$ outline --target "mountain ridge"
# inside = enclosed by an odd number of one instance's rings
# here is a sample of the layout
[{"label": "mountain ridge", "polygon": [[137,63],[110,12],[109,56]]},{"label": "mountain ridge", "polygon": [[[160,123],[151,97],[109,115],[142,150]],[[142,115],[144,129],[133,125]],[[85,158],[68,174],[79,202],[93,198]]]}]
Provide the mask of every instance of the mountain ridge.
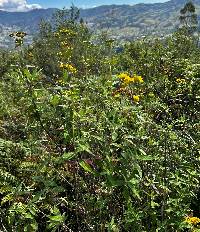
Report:
[{"label": "mountain ridge", "polygon": [[[179,23],[179,11],[184,6],[187,1],[185,0],[172,0],[162,3],[141,3],[133,5],[124,4],[120,5],[106,5],[85,9],[80,9],[80,15],[92,30],[100,31],[105,30],[113,37],[119,39],[131,39],[145,35],[153,35],[168,34],[175,30]],[[58,9],[54,8],[49,8],[45,9],[34,9],[27,12],[9,12],[0,10],[0,28],[5,36],[5,27],[7,31],[15,29],[25,30],[30,34],[35,34],[39,29],[38,25],[42,19],[46,20],[50,20],[53,14]],[[200,0],[194,0],[195,8],[196,6],[198,17],[200,12]],[[0,39],[0,45],[2,44]]]}]

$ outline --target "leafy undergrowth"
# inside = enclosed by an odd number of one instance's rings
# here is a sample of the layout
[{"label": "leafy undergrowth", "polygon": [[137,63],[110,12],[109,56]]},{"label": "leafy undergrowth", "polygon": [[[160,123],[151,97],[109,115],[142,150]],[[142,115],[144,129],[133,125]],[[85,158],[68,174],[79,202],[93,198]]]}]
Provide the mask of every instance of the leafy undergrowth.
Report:
[{"label": "leafy undergrowth", "polygon": [[[121,45],[103,35],[96,37],[87,28],[83,22],[78,23],[76,14],[72,10],[70,18],[63,20],[64,15],[58,15],[54,26],[43,24],[41,31],[30,48],[21,47],[25,34],[21,33],[11,35],[18,37],[17,50],[11,53],[8,61],[2,60],[3,66],[0,82],[0,192],[1,210],[0,208],[0,230],[5,231],[110,231],[153,231],[198,231],[199,217],[199,126],[200,92],[199,88],[200,72],[200,51],[195,39],[181,31],[164,40],[150,40],[137,41]],[[9,61],[13,62],[11,67]]]}]

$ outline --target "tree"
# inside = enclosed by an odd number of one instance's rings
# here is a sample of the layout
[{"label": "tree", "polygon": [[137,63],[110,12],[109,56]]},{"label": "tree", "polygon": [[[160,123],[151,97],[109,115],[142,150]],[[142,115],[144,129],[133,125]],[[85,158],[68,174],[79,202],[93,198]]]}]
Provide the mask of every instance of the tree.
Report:
[{"label": "tree", "polygon": [[179,19],[182,27],[189,35],[193,35],[195,31],[197,31],[198,24],[197,15],[195,12],[196,10],[194,5],[192,1],[188,1],[185,5],[180,11],[180,15]]}]

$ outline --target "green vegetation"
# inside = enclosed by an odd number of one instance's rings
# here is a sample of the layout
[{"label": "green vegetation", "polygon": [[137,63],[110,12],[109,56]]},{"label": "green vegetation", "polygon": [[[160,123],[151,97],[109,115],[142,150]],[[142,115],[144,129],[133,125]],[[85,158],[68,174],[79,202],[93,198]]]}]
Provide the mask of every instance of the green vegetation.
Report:
[{"label": "green vegetation", "polygon": [[115,232],[123,231],[132,232],[160,232],[200,231],[200,207],[200,172],[200,152],[199,148],[200,132],[200,88],[200,49],[197,44],[197,37],[181,29],[166,39],[140,40],[121,45],[104,34],[95,36],[79,18],[77,10],[72,7],[71,11],[59,11],[51,23],[42,22],[40,32],[29,47],[22,46],[26,34],[22,32],[12,33],[13,42],[15,42],[16,50],[12,52],[1,51],[0,58],[1,65],[0,90],[0,224],[0,231],[24,231]]}]

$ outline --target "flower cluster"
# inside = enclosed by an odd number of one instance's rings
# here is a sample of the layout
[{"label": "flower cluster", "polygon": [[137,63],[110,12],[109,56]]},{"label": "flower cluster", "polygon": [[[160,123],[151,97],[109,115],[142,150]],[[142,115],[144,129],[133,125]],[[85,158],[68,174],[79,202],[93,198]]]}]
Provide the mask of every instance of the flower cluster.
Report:
[{"label": "flower cluster", "polygon": [[24,41],[23,42],[25,35],[26,37],[27,33],[19,31],[20,32],[14,32],[9,35],[9,36],[14,38],[15,40],[15,47],[19,47],[22,46]]},{"label": "flower cluster", "polygon": [[126,73],[122,73],[117,76],[122,80],[122,82],[126,85],[127,85],[131,83],[143,83],[144,81],[142,77],[137,75],[130,76]]},{"label": "flower cluster", "polygon": [[68,49],[72,49],[72,48],[69,44],[68,42],[64,41],[62,41],[61,44],[62,47],[64,47]]},{"label": "flower cluster", "polygon": [[56,83],[62,86],[64,86],[66,84],[64,80],[60,79],[55,81],[57,82]]},{"label": "flower cluster", "polygon": [[70,34],[71,32],[71,30],[64,28],[62,29],[61,30],[60,28],[59,33],[64,34]]},{"label": "flower cluster", "polygon": [[185,218],[185,222],[187,222],[189,224],[196,225],[196,224],[200,223],[200,219],[197,217],[192,217],[188,216]]},{"label": "flower cluster", "polygon": [[134,78],[130,77],[129,75],[125,73],[122,73],[117,76],[125,83],[123,84],[127,84],[127,85],[133,82],[134,82]]},{"label": "flower cluster", "polygon": [[72,73],[76,73],[77,71],[77,69],[70,64],[68,64],[60,63],[60,68],[66,69],[68,71]]},{"label": "flower cluster", "polygon": [[62,35],[68,35],[72,36],[77,34],[77,33],[70,29],[64,28],[61,29],[57,32],[54,33],[55,38],[56,37],[60,37]]},{"label": "flower cluster", "polygon": [[24,38],[27,34],[28,33],[24,32],[18,31],[20,32],[15,32],[10,34],[9,36],[11,37],[15,37]]},{"label": "flower cluster", "polygon": [[185,84],[186,83],[185,79],[177,78],[176,81],[178,84]]},{"label": "flower cluster", "polygon": [[133,77],[135,82],[138,83],[136,82],[140,83],[143,83],[144,81],[142,77],[137,75],[136,75]]},{"label": "flower cluster", "polygon": [[143,83],[144,81],[142,77],[143,76],[135,75],[137,74],[131,75],[130,75],[126,73],[121,73],[118,75],[118,79],[119,77],[121,81],[122,82],[120,86],[122,87],[116,91],[115,91],[113,95],[115,96],[117,94],[118,97],[119,93],[124,93],[129,96],[132,101],[136,103],[138,103],[140,100],[140,95],[133,95],[133,91],[131,89],[130,91],[126,90],[127,85],[134,83]]}]

